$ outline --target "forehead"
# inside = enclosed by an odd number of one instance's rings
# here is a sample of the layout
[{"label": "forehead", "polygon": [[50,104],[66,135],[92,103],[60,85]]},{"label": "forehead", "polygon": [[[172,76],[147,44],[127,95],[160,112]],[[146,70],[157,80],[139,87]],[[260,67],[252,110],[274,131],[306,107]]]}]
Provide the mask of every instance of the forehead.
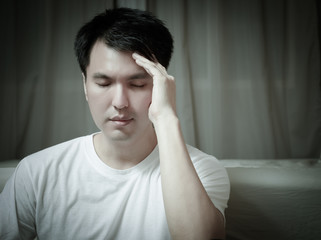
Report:
[{"label": "forehead", "polygon": [[94,74],[98,72],[106,74],[110,76],[122,74],[131,74],[139,72],[145,72],[145,70],[136,64],[136,63],[132,56],[131,52],[118,51],[108,46],[102,41],[97,41],[94,45],[90,54],[90,60],[89,64],[87,68],[87,74]]}]

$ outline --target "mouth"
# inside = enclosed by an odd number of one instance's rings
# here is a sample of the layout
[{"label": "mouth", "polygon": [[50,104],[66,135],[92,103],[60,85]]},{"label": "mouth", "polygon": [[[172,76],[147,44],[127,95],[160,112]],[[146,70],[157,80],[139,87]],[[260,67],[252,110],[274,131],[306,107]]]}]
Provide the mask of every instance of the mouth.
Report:
[{"label": "mouth", "polygon": [[116,116],[117,117],[110,118],[109,121],[118,126],[125,126],[131,123],[134,119],[130,117],[126,117]]}]

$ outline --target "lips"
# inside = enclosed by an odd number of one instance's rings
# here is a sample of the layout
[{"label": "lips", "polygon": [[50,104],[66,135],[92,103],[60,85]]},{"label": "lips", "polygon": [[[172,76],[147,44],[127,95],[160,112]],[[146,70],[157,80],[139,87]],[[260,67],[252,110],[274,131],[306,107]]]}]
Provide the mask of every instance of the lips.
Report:
[{"label": "lips", "polygon": [[110,121],[115,124],[119,126],[125,126],[129,124],[133,121],[133,118],[125,116],[117,116],[110,118]]}]

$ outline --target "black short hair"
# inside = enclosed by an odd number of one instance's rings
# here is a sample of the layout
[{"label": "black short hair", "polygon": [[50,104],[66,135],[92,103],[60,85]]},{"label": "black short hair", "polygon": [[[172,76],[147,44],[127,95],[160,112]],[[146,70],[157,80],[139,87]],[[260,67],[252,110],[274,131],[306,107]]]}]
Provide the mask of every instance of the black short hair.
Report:
[{"label": "black short hair", "polygon": [[169,31],[163,22],[148,12],[136,9],[124,8],[118,8],[114,9],[108,9],[102,13],[96,16],[89,22],[84,25],[78,32],[74,44],[75,53],[82,72],[86,75],[86,69],[90,61],[90,54],[93,46],[98,40],[102,40],[107,46],[119,51],[132,52],[136,52],[151,60],[156,59],[166,68],[168,67],[173,50],[173,38]]}]

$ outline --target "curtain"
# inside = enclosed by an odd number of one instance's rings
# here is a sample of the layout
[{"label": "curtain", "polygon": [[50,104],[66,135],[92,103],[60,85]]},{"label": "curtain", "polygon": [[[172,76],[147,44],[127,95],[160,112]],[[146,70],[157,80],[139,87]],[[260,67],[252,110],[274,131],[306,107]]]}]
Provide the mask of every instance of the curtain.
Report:
[{"label": "curtain", "polygon": [[0,46],[2,55],[0,65],[1,83],[0,93],[1,125],[1,140],[0,160],[19,159],[34,152],[66,140],[98,131],[93,122],[84,97],[81,74],[73,50],[73,41],[80,26],[105,9],[122,6],[149,10],[165,22],[172,33],[175,41],[174,52],[168,72],[175,77],[177,85],[177,108],[186,142],[220,159],[241,158],[253,159],[308,158],[320,158],[321,128],[320,33],[319,6],[315,0],[290,1],[228,0],[217,1],[213,0],[182,0],[176,1],[158,0],[114,1],[92,0],[39,0],[29,1],[17,0],[4,2],[0,12],[2,33]]}]

